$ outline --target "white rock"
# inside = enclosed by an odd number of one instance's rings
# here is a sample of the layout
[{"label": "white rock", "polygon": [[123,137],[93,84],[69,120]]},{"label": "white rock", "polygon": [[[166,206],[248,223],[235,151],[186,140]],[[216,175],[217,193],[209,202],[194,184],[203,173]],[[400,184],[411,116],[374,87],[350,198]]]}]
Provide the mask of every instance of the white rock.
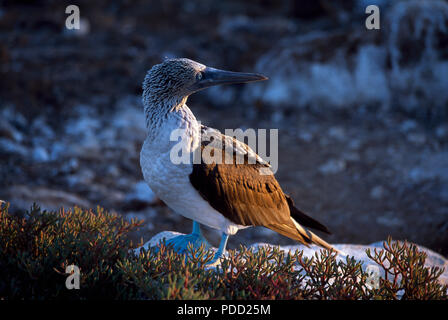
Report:
[{"label": "white rock", "polygon": [[342,141],[346,138],[346,134],[344,128],[340,127],[331,127],[328,131],[328,135],[333,138],[337,140]]},{"label": "white rock", "polygon": [[407,135],[407,139],[408,141],[417,145],[421,145],[425,143],[426,142],[426,138],[424,134],[416,133],[411,133]]},{"label": "white rock", "polygon": [[50,156],[46,149],[42,147],[37,147],[33,149],[32,155],[32,159],[36,162],[46,162],[50,160]]},{"label": "white rock", "polygon": [[381,224],[387,227],[397,227],[395,228],[402,226],[406,224],[406,222],[401,219],[390,214],[386,214],[386,215],[379,216],[376,218],[376,222],[379,224]]},{"label": "white rock", "polygon": [[417,128],[418,125],[416,121],[414,120],[409,119],[404,121],[403,121],[400,126],[400,130],[404,131],[402,132],[407,132]]},{"label": "white rock", "polygon": [[440,125],[442,126],[438,126],[436,130],[436,135],[439,139],[446,138],[448,137],[448,126],[446,125]]},{"label": "white rock", "polygon": [[7,121],[4,119],[0,119],[0,137],[5,137],[12,140],[13,141],[19,143],[23,141],[23,134]]},{"label": "white rock", "polygon": [[28,153],[28,149],[25,147],[8,139],[0,137],[0,151],[3,151],[7,153],[16,154],[25,157]]},{"label": "white rock", "polygon": [[[332,244],[336,249],[343,253],[338,255],[337,259],[345,261],[346,256],[353,257],[357,260],[362,262],[363,270],[378,267],[379,266],[366,255],[366,249],[370,249],[373,255],[374,249],[381,250],[383,247],[384,240],[367,245],[347,244]],[[425,266],[430,267],[438,267],[446,269],[439,279],[442,284],[448,284],[448,260],[439,254],[425,247],[417,245],[418,251],[424,251],[427,255]],[[250,246],[252,248],[256,251],[261,247],[268,246],[274,246],[285,252],[294,252],[297,250],[303,250],[304,256],[310,258],[320,252],[321,248],[314,245],[307,247],[303,245],[281,246],[277,246],[265,243],[257,243]],[[168,240],[176,236],[181,235],[181,233],[170,231],[165,231],[157,234],[148,241],[142,247],[146,249],[155,246],[160,243],[163,239]],[[139,254],[141,248],[138,248],[133,251],[137,254]],[[380,276],[384,276],[384,272],[379,268]],[[216,247],[211,249],[216,250]]]},{"label": "white rock", "polygon": [[331,159],[319,167],[319,171],[325,175],[330,174],[335,174],[344,171],[346,167],[346,162],[342,159]]}]

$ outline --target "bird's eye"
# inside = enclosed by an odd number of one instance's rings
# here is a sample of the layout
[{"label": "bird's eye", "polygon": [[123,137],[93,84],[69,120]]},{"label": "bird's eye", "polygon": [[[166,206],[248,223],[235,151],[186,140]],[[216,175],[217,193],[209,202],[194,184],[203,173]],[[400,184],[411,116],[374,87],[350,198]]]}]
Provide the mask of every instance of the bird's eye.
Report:
[{"label": "bird's eye", "polygon": [[200,72],[196,74],[196,80],[198,80],[198,81],[202,79],[203,75],[202,76],[202,72]]}]

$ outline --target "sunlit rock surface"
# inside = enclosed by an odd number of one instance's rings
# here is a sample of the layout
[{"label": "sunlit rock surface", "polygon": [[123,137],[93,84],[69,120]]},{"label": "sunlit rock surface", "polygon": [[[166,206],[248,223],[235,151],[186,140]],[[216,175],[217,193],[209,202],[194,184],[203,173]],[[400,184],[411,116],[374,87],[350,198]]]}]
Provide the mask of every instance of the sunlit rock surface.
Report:
[{"label": "sunlit rock surface", "polygon": [[448,35],[448,3],[439,0],[429,1],[395,1],[383,11],[381,31],[371,31],[356,25],[327,32],[317,31],[302,35],[285,36],[256,62],[256,71],[269,75],[270,81],[246,88],[245,98],[252,102],[260,101],[276,108],[281,107],[303,108],[309,106],[321,109],[330,108],[348,109],[371,105],[385,108],[402,109],[406,111],[421,114],[428,111],[438,114],[445,114],[445,107],[448,101],[448,77],[448,61],[446,39]]},{"label": "sunlit rock surface", "polygon": [[[378,265],[366,256],[366,249],[371,249],[373,255],[375,248],[379,252],[383,247],[383,241],[379,241],[368,245],[346,244],[331,244],[343,254],[338,254],[338,258],[344,260],[346,256],[353,257],[357,260],[363,262],[363,267],[364,269],[370,266],[376,266]],[[417,245],[419,251],[424,251],[427,255],[425,266],[430,267],[438,267],[446,269],[439,279],[442,284],[448,284],[448,260],[439,254],[425,247]],[[297,250],[303,250],[305,256],[310,258],[322,249],[314,245],[310,246],[309,248],[303,245],[294,245],[292,246],[279,246],[279,248],[287,253],[289,251],[293,252]],[[163,239],[168,240],[176,236],[181,235],[181,233],[169,231],[165,231],[157,234],[142,246],[146,249],[150,247],[155,246],[160,243]],[[274,246],[276,245],[265,243],[257,243],[250,246],[250,248],[257,249],[264,246]],[[138,254],[140,248],[134,250]],[[380,268],[381,275],[384,276]]]}]

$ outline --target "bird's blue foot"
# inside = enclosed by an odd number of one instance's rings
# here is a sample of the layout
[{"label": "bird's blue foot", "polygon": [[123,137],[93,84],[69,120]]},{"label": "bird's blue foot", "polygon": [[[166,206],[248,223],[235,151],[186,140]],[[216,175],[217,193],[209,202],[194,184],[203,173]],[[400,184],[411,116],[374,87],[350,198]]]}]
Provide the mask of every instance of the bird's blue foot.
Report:
[{"label": "bird's blue foot", "polygon": [[191,233],[193,234],[181,235],[177,236],[166,241],[166,245],[168,246],[172,246],[172,247],[176,252],[181,253],[186,253],[189,245],[193,245],[194,248],[198,248],[202,245],[204,245],[205,249],[209,249],[211,247],[210,245],[204,237],[199,233]]},{"label": "bird's blue foot", "polygon": [[202,235],[200,228],[200,224],[193,220],[193,229],[191,234],[181,235],[175,237],[165,241],[165,245],[172,247],[175,252],[183,254],[188,252],[187,250],[190,244],[194,248],[198,248],[203,245],[208,250],[211,246],[207,241]]},{"label": "bird's blue foot", "polygon": [[[188,249],[191,245],[196,249],[204,245],[205,250],[209,250],[211,246],[203,236],[201,232],[199,223],[195,221],[193,223],[193,230],[191,234],[177,236],[165,241],[166,245],[173,248],[177,252],[181,254],[188,253]],[[219,247],[216,251],[212,260],[206,263],[208,267],[215,267],[219,264],[221,259],[224,255],[225,250],[229,236],[223,232]],[[185,259],[188,260],[188,255],[186,255]]]}]

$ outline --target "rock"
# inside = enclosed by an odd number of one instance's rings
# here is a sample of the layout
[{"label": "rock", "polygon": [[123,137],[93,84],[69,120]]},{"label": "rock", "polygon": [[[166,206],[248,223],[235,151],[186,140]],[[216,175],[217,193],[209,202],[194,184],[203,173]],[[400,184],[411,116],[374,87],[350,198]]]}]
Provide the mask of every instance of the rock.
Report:
[{"label": "rock", "polygon": [[89,116],[87,113],[86,115],[73,119],[69,120],[66,126],[66,131],[67,135],[72,136],[89,136],[94,134],[101,126],[100,120],[95,117]]},{"label": "rock", "polygon": [[14,154],[19,156],[26,157],[28,154],[28,149],[20,144],[5,138],[0,137],[0,153]]},{"label": "rock", "polygon": [[101,144],[98,138],[97,133],[101,127],[101,121],[95,117],[91,117],[85,116],[80,118],[75,119],[71,119],[67,124],[66,129],[66,133],[68,137],[76,141],[76,145],[74,142],[71,147],[66,149],[71,153],[76,154],[84,156],[90,156],[98,153],[101,148]]},{"label": "rock", "polygon": [[[397,1],[387,12],[385,18],[387,31],[387,49],[391,66],[389,74],[390,89],[393,93],[395,101],[399,106],[407,111],[411,111],[417,114],[423,114],[430,109],[432,114],[443,113],[448,102],[448,77],[448,60],[445,54],[446,47],[442,39],[448,38],[448,2],[439,0],[427,1],[411,0],[413,1]],[[408,51],[412,47],[412,54]]]},{"label": "rock", "polygon": [[435,153],[425,152],[420,155],[421,159],[420,163],[417,165],[409,168],[407,167],[402,168],[410,179],[415,182],[419,183],[426,180],[435,180],[437,179],[446,184],[448,181],[448,151],[440,151]]},{"label": "rock", "polygon": [[360,154],[356,152],[345,152],[342,154],[342,158],[347,161],[356,162],[360,160]]},{"label": "rock", "polygon": [[[367,257],[365,250],[369,248],[372,252],[375,248],[380,251],[383,247],[383,241],[379,241],[368,245],[346,244],[333,244],[334,247],[348,256],[352,256],[357,260],[362,261],[364,269],[370,265],[377,266],[377,264]],[[417,245],[418,250],[423,251],[427,254],[427,257],[425,265],[427,267],[436,267],[445,268],[444,272],[439,279],[442,284],[448,284],[448,260],[439,254],[425,247]],[[304,250],[304,256],[311,257],[317,252],[319,252],[320,248],[314,245],[308,248],[302,245],[297,245],[293,246],[284,246],[279,248],[285,251]],[[255,244],[250,247],[259,247],[267,244]],[[338,255],[338,259],[346,260],[344,255]],[[384,277],[384,273],[382,271],[380,275]]]},{"label": "rock", "polygon": [[55,141],[50,147],[50,159],[52,160],[56,160],[65,155],[66,153],[67,155],[67,146],[63,143],[59,141]]},{"label": "rock", "polygon": [[4,200],[10,202],[12,210],[29,210],[34,202],[39,204],[42,209],[51,210],[57,210],[62,207],[67,208],[75,206],[83,207],[88,209],[92,207],[92,204],[86,200],[81,198],[77,195],[58,190],[51,189],[43,187],[16,185],[9,188]]},{"label": "rock", "polygon": [[333,138],[339,141],[344,141],[346,137],[346,134],[344,129],[340,127],[331,127],[328,131],[328,135],[332,138]]},{"label": "rock", "polygon": [[129,220],[135,219],[140,220],[144,220],[146,219],[146,215],[143,213],[139,212],[135,212],[131,211],[126,214],[126,218]]},{"label": "rock", "polygon": [[329,161],[319,167],[319,171],[325,175],[339,173],[345,170],[346,166],[346,162],[344,160],[340,159],[330,159]]},{"label": "rock", "polygon": [[64,25],[63,34],[68,37],[83,37],[89,34],[90,30],[90,24],[89,20],[81,17],[79,20],[79,29],[70,29],[66,28],[65,23]]},{"label": "rock", "polygon": [[285,107],[303,108],[310,107],[320,111],[322,108],[351,110],[363,105],[399,109],[419,115],[445,115],[448,101],[448,58],[444,41],[448,36],[448,2],[439,0],[429,1],[410,0],[412,1],[392,1],[381,23],[388,32],[374,33],[361,28],[347,26],[344,30],[312,32],[302,34],[286,35],[258,59],[255,71],[269,75],[270,80],[255,85],[246,87],[244,96],[247,101],[253,103],[257,101],[274,108]]},{"label": "rock", "polygon": [[408,141],[417,145],[422,145],[426,142],[426,138],[424,134],[420,133],[411,133],[407,135],[407,139]]},{"label": "rock", "polygon": [[[208,88],[210,89],[205,91],[205,94],[214,105],[221,107],[226,107],[234,103],[237,97],[237,89],[236,89],[232,86],[215,86]],[[215,98],[219,96],[219,99]]]},{"label": "rock", "polygon": [[11,140],[17,143],[18,143],[22,142],[23,138],[23,137],[22,133],[17,130],[14,126],[4,119],[0,119],[0,137],[3,137]]},{"label": "rock", "polygon": [[149,187],[145,181],[140,181],[135,184],[131,192],[126,195],[124,207],[127,209],[139,209],[143,207],[151,205],[156,203],[158,198],[156,196],[153,192]]},{"label": "rock", "polygon": [[392,214],[388,214],[379,216],[376,218],[376,222],[379,224],[384,225],[384,226],[393,228],[394,227],[399,227],[405,225],[405,222],[401,219],[397,217],[393,216],[393,212]]},{"label": "rock", "polygon": [[313,134],[309,132],[304,131],[300,131],[302,132],[299,132],[298,137],[303,141],[307,143],[310,143],[313,139]]},{"label": "rock", "polygon": [[447,141],[448,139],[448,125],[441,125],[437,127],[435,133],[438,139],[442,141]]},{"label": "rock", "polygon": [[[364,269],[368,268],[370,266],[379,266],[370,259],[369,259],[365,252],[366,249],[371,249],[372,253],[374,249],[380,250],[383,246],[383,241],[379,241],[368,245],[346,244],[331,244],[337,249],[343,253],[337,256],[337,258],[344,261],[346,256],[353,257],[357,260],[361,261]],[[439,279],[442,284],[448,284],[448,260],[439,254],[425,247],[417,245],[418,250],[423,251],[427,254],[427,257],[425,265],[427,267],[436,267],[445,268],[444,272]],[[305,257],[311,258],[320,252],[321,248],[314,245],[307,247],[303,245],[294,245],[290,246],[278,246],[280,250],[287,252],[293,252],[297,250],[303,250]],[[163,239],[168,240],[176,236],[181,235],[181,233],[170,231],[165,231],[157,234],[148,241],[142,247],[146,249],[155,246],[160,243]],[[275,245],[264,243],[257,243],[250,246],[252,248],[256,251],[261,247]],[[141,248],[138,248],[133,251],[137,254],[139,254]],[[384,273],[380,270],[380,274],[384,277]],[[216,250],[216,247],[211,249]]]},{"label": "rock", "polygon": [[156,227],[155,226],[151,221],[153,218],[157,216],[157,212],[155,209],[151,208],[146,208],[146,209],[139,211],[131,211],[126,213],[126,218],[129,220],[133,219],[142,220],[144,221],[144,225],[148,230],[152,230]]},{"label": "rock", "polygon": [[37,117],[39,118],[34,119],[31,125],[31,130],[33,135],[33,139],[37,138],[42,139],[53,139],[55,136],[54,130],[50,127],[46,121],[46,119],[42,117]]},{"label": "rock", "polygon": [[50,157],[46,149],[42,147],[37,147],[33,149],[32,156],[33,161],[38,162],[46,162],[50,160]]},{"label": "rock", "polygon": [[330,139],[329,141],[328,137],[325,136],[321,136],[319,140],[319,143],[321,147],[327,147],[330,143]]},{"label": "rock", "polygon": [[133,219],[146,220],[151,219],[157,216],[157,211],[153,208],[146,208],[146,209],[139,211],[130,211],[126,213],[126,217],[129,219]]},{"label": "rock", "polygon": [[[367,42],[372,41],[371,37],[363,37],[356,29],[351,32],[313,33],[304,36],[286,37],[258,60],[255,71],[269,75],[270,80],[255,86],[248,86],[244,96],[253,101],[258,100],[265,104],[277,107],[288,107],[301,108],[310,106],[321,110],[323,106],[327,108],[348,108],[363,104],[387,104],[390,98],[390,94],[387,84],[387,78],[384,70],[387,54],[385,48]],[[348,42],[352,42],[357,48],[354,53],[347,52]]]},{"label": "rock", "polygon": [[114,125],[114,127],[121,128],[125,128],[136,127],[144,131],[146,130],[146,126],[144,118],[142,115],[143,111],[141,105],[141,96],[128,95],[122,98],[118,101],[116,105],[117,111],[113,116],[112,122]]},{"label": "rock", "polygon": [[406,119],[408,120],[403,121],[400,126],[400,130],[406,133],[417,128],[418,126],[418,125],[416,121],[411,119]]},{"label": "rock", "polygon": [[272,122],[276,123],[280,123],[284,118],[283,113],[279,111],[275,111],[274,113],[273,111],[271,118]]},{"label": "rock", "polygon": [[78,159],[74,158],[70,158],[68,161],[64,161],[62,165],[61,164],[61,169],[60,171],[64,173],[72,173],[78,170],[80,166]]},{"label": "rock", "polygon": [[2,109],[0,115],[0,119],[4,120],[15,128],[22,130],[27,127],[28,123],[28,122],[25,117],[21,113],[16,110],[14,106],[9,106]]},{"label": "rock", "polygon": [[385,191],[384,187],[379,185],[380,186],[375,186],[375,187],[371,189],[370,193],[370,197],[373,199],[378,200],[384,197]]},{"label": "rock", "polygon": [[363,143],[360,139],[354,139],[350,140],[350,141],[348,145],[349,148],[353,150],[359,150],[361,147]]},{"label": "rock", "polygon": [[[92,183],[94,180],[96,175],[95,172],[87,168],[82,168],[84,169],[77,170],[75,173],[69,174],[65,177],[65,179],[69,187],[75,187],[81,185],[89,185],[93,187]],[[75,169],[76,167],[72,168]]]}]

